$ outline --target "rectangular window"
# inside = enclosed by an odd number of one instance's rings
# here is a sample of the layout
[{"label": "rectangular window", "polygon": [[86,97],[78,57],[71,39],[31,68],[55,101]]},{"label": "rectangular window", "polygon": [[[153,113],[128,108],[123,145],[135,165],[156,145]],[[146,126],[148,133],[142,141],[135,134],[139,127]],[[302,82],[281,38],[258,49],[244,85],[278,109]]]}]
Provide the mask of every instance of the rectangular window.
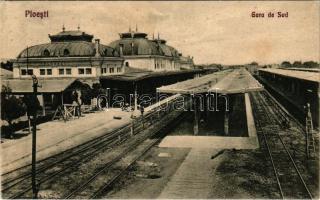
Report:
[{"label": "rectangular window", "polygon": [[47,69],[47,75],[52,75],[52,69]]},{"label": "rectangular window", "polygon": [[29,69],[27,70],[28,74],[29,75],[33,75],[33,69]]},{"label": "rectangular window", "polygon": [[112,67],[110,68],[109,69],[109,73],[114,73],[114,68]]},{"label": "rectangular window", "polygon": [[64,68],[59,68],[59,75],[64,75]]},{"label": "rectangular window", "polygon": [[122,72],[121,71],[121,67],[118,67],[117,70],[118,73]]},{"label": "rectangular window", "polygon": [[25,69],[21,69],[21,75],[27,75],[27,70]]},{"label": "rectangular window", "polygon": [[45,69],[40,69],[40,75],[45,75]]},{"label": "rectangular window", "polygon": [[107,72],[107,68],[101,68],[101,72],[102,74],[106,74]]},{"label": "rectangular window", "polygon": [[80,74],[80,75],[84,74],[84,69],[83,68],[79,68],[78,70],[78,74]]},{"label": "rectangular window", "polygon": [[66,73],[67,75],[71,75],[71,68],[66,68]]},{"label": "rectangular window", "polygon": [[86,68],[86,74],[92,74],[92,69],[90,68]]}]

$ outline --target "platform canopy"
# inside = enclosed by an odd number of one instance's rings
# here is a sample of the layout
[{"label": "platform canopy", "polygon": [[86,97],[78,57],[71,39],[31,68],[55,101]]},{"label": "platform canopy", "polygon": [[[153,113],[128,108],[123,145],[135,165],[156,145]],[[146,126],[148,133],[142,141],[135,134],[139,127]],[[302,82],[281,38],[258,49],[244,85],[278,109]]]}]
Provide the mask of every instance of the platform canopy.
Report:
[{"label": "platform canopy", "polygon": [[144,69],[141,69],[129,67],[125,67],[125,73],[123,74],[118,74],[106,76],[99,77],[103,80],[108,80],[127,81],[138,81],[149,78],[156,77],[163,77],[173,75],[186,74],[191,73],[189,74],[194,74],[200,72],[206,71],[207,70],[199,69],[188,69],[176,71],[157,71],[157,72]]},{"label": "platform canopy", "polygon": [[[39,79],[39,83],[41,87],[38,88],[38,92],[41,93],[58,93],[63,91],[69,86],[77,79],[74,78],[70,78],[66,79]],[[5,86],[9,87],[13,93],[32,93],[33,91],[33,83],[32,79],[11,79],[7,80],[2,80],[2,85]]]},{"label": "platform canopy", "polygon": [[163,86],[159,88],[157,88],[157,91],[163,93],[170,93],[177,94],[175,93],[184,94],[191,94],[202,93],[206,92],[215,84],[232,71],[233,70],[224,70],[222,71],[216,72],[214,73],[199,77],[176,83],[171,85]]},{"label": "platform canopy", "polygon": [[265,69],[259,69],[259,71],[266,72],[273,74],[279,75],[281,76],[293,78],[309,81],[320,83],[320,73],[315,71],[312,72],[308,71],[301,71],[286,69],[281,69],[267,68]]},{"label": "platform canopy", "polygon": [[263,87],[246,69],[242,68],[233,71],[227,75],[220,81],[208,90],[210,91],[208,92],[224,93],[228,94],[237,93],[244,93],[254,91],[259,91],[263,90]]},{"label": "platform canopy", "polygon": [[189,80],[184,81],[174,84],[157,88],[157,91],[163,93],[170,93],[189,94],[193,94],[211,92],[226,93],[224,94],[231,93],[243,93],[251,91],[256,91],[263,90],[263,86],[255,79],[251,75],[247,70],[243,69],[237,69],[233,70],[225,70],[217,72],[200,77]]}]

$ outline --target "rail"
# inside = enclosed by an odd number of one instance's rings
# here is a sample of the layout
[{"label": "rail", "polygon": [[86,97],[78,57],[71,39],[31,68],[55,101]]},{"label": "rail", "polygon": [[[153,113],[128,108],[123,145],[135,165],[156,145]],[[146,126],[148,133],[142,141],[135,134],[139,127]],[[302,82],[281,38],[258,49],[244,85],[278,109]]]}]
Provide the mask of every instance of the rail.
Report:
[{"label": "rail", "polygon": [[[134,128],[135,135],[146,129],[144,122],[146,120],[141,116],[135,119],[134,118],[134,123],[130,123],[125,125],[121,128],[99,137],[71,149],[39,161],[38,165],[40,165],[37,171],[37,175],[39,179],[38,184],[42,184],[49,180],[52,180],[54,177],[61,176],[68,171],[68,169],[72,168],[90,160],[93,156],[104,150],[122,142],[133,136],[131,128]],[[31,165],[26,165],[10,172],[1,175],[4,176],[10,176],[2,182],[2,196],[11,194],[10,199],[23,197],[26,193],[32,189],[29,184],[31,175],[29,169]],[[172,103],[177,99],[174,97],[167,100],[170,106],[163,110],[159,109],[151,109],[146,116],[146,118],[153,117],[160,119],[162,119],[164,114],[170,113],[173,109]],[[49,173],[47,171],[58,166],[59,170]],[[9,175],[18,173],[18,175],[13,177]],[[11,189],[15,192],[12,196]],[[148,125],[151,126],[152,122]],[[162,105],[165,102],[161,102]],[[17,193],[14,191],[20,191]]]},{"label": "rail", "polygon": [[[276,119],[277,116],[281,118],[279,114],[275,114],[275,112],[281,112],[280,110],[274,111],[276,110],[269,110],[273,108],[274,104],[275,103],[271,103],[272,100],[268,93],[261,92],[259,93],[251,93],[252,97],[254,97],[253,106],[256,112],[256,117],[255,115],[257,127],[260,129],[260,133],[262,133],[264,142],[265,142],[268,153],[276,179],[280,194],[281,198],[287,198],[286,195],[291,193],[285,189],[293,189],[284,187],[285,183],[281,182],[279,176],[281,168],[279,163],[275,162],[275,158],[279,155],[279,149],[276,150],[277,154],[273,152],[269,143],[268,140],[274,139],[274,141],[270,144],[274,144],[277,139],[281,142],[282,146],[285,151],[285,153],[288,157],[295,171],[299,178],[301,184],[302,184],[304,192],[308,198],[312,199],[312,195],[303,178],[298,168],[281,136],[279,132],[283,124]],[[283,176],[286,172],[289,173],[289,169],[284,169],[281,174]],[[268,130],[264,127],[270,126],[272,124],[275,126],[271,126],[272,130]],[[285,160],[283,157],[277,157],[279,158],[278,162]],[[287,178],[293,175],[291,174],[287,174]],[[277,106],[276,109],[280,109]],[[275,165],[279,164],[278,167]],[[303,189],[301,188],[295,188],[298,189]],[[297,184],[296,182],[293,183]]]}]

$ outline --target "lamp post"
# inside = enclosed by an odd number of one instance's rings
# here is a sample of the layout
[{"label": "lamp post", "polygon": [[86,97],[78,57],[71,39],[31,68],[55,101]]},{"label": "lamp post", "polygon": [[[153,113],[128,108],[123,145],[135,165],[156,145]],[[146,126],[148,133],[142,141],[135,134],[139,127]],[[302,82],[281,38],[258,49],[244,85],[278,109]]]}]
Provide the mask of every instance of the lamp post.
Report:
[{"label": "lamp post", "polygon": [[[37,107],[30,105],[29,106],[28,111],[32,117],[32,161],[32,185],[32,198],[35,199],[37,198],[38,194],[38,190],[36,180],[36,133],[37,113]],[[39,86],[38,84],[38,80],[36,76],[32,74],[30,74],[32,78],[33,84],[33,99],[35,100],[37,97],[37,90]],[[29,71],[28,66],[29,62],[28,57],[28,45],[27,47],[27,73],[29,76]]]},{"label": "lamp post", "polygon": [[[32,132],[32,188],[33,198],[36,199],[38,195],[38,190],[36,180],[36,132],[37,114],[37,108],[33,108],[35,109],[32,112],[33,117],[32,124],[33,127]],[[32,75],[33,85],[33,95],[35,100],[37,97],[37,90],[39,86],[38,85],[38,80],[36,76],[34,75]]]},{"label": "lamp post", "polygon": [[137,87],[137,83],[135,82],[133,83],[134,95],[134,108],[132,112],[132,116],[133,118],[137,118],[139,116],[138,105],[138,100]]}]

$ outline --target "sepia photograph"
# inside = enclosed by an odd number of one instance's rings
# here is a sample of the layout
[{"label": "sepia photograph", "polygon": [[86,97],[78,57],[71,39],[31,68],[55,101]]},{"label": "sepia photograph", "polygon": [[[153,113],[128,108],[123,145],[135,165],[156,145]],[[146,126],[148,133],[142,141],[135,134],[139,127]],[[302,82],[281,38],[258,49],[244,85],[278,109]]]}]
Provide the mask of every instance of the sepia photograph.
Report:
[{"label": "sepia photograph", "polygon": [[320,1],[4,1],[0,2],[0,62],[1,104],[0,185],[2,199],[319,199],[319,149],[320,57]]}]

